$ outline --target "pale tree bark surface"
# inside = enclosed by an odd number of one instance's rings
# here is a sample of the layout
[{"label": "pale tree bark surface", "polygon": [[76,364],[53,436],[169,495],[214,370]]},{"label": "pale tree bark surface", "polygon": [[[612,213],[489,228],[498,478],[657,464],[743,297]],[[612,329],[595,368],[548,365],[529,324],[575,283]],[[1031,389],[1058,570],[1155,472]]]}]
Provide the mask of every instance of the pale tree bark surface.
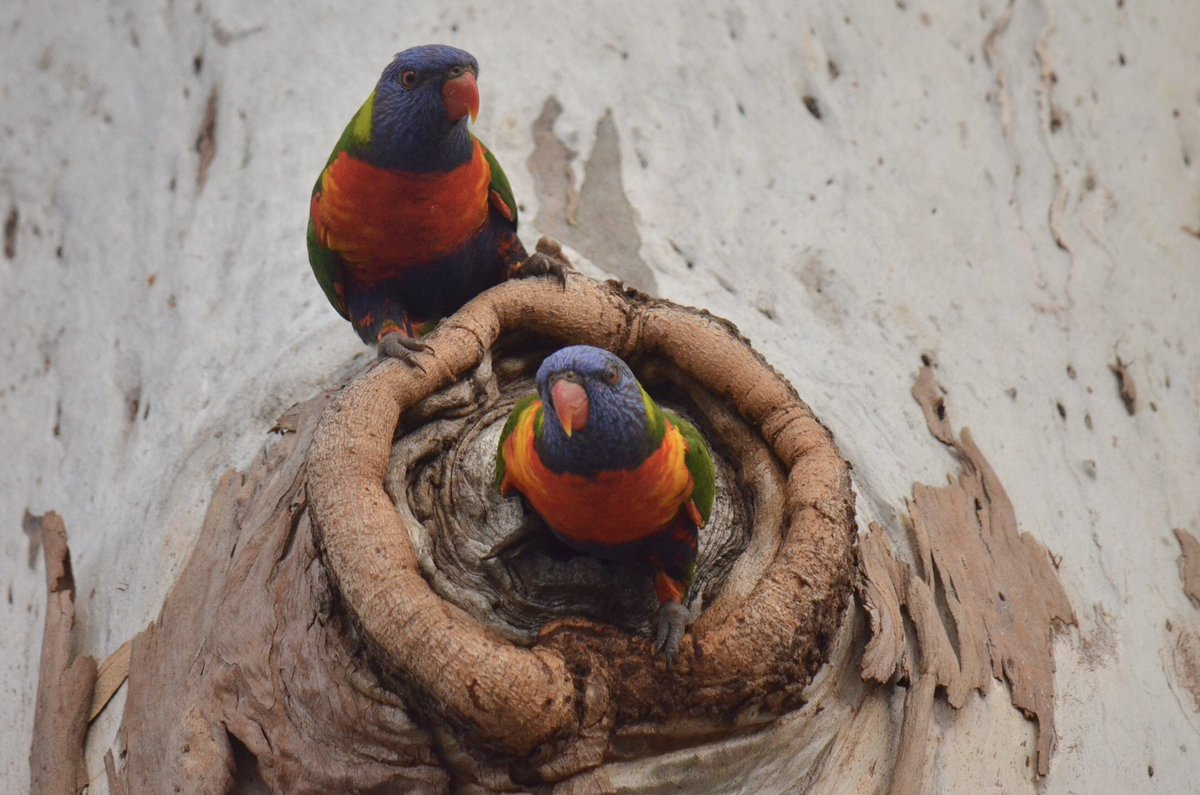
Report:
[{"label": "pale tree bark surface", "polygon": [[[369,355],[325,301],[308,268],[302,240],[309,190],[332,144],[394,51],[441,40],[470,50],[481,60],[479,134],[503,163],[523,208],[521,236],[556,235],[591,266],[672,302],[701,306],[733,322],[832,432],[852,468],[861,538],[886,539],[911,597],[933,582],[933,613],[955,613],[954,598],[937,605],[938,539],[923,536],[942,500],[959,500],[979,483],[1032,571],[1049,559],[1068,603],[1046,620],[1077,620],[1050,635],[1054,729],[1048,746],[1021,706],[1021,669],[1000,662],[983,693],[916,660],[896,687],[905,660],[875,655],[885,685],[817,678],[860,709],[785,719],[760,738],[714,752],[704,765],[744,777],[744,791],[791,791],[817,751],[806,743],[815,721],[863,728],[857,745],[846,741],[820,750],[848,773],[829,790],[876,792],[866,761],[874,756],[912,770],[927,791],[1180,792],[1200,787],[1200,10],[1193,2],[623,3],[598,12],[559,4],[358,3],[353,11],[299,10],[288,4],[9,4],[0,9],[0,714],[7,716],[0,782],[5,792],[28,788],[48,585],[36,515],[61,514],[70,537],[75,626],[63,666],[90,657],[102,662],[157,617],[199,536],[210,500],[231,488],[225,472],[248,469],[287,407],[336,385],[352,359]],[[91,792],[106,792],[105,755],[113,746],[128,687],[91,723],[85,760]],[[861,611],[833,655],[850,659],[870,632]],[[936,392],[925,392],[931,422],[910,393],[925,356]],[[635,763],[610,765],[615,786],[645,784]],[[688,752],[662,762],[649,779],[670,782]],[[1026,692],[1023,708],[1043,717],[1046,692]],[[907,701],[904,737],[881,736]],[[942,395],[949,426],[941,429],[929,395]],[[884,701],[856,700],[859,690],[889,687]],[[901,751],[915,737],[930,748],[917,758]]]}]

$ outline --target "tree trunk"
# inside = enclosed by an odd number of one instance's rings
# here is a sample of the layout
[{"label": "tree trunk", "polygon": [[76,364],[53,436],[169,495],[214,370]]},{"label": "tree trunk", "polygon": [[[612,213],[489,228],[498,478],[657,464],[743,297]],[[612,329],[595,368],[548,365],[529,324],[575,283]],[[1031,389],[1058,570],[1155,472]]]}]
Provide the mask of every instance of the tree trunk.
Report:
[{"label": "tree trunk", "polygon": [[[10,684],[0,696],[13,740],[0,758],[4,791],[48,786],[47,749],[66,749],[89,714],[83,769],[52,771],[95,792],[151,789],[146,771],[182,764],[199,792],[285,785],[285,758],[347,771],[336,788],[610,791],[885,792],[1196,790],[1200,739],[1200,364],[1200,211],[1195,160],[1200,157],[1200,9],[1188,4],[1008,3],[845,3],[835,8],[648,4],[607,8],[379,4],[301,14],[279,4],[12,6],[0,12],[3,257],[0,268],[6,366],[0,374],[0,449],[8,453],[0,500],[7,642],[0,650]],[[332,144],[393,52],[424,40],[458,44],[480,58],[483,105],[477,132],[504,165],[522,207],[522,238],[558,237],[584,275],[618,277],[648,294],[727,317],[836,440],[836,454],[849,463],[857,533],[818,558],[832,596],[809,603],[814,577],[786,569],[804,607],[738,636],[729,629],[787,546],[753,546],[763,524],[747,498],[749,538],[716,577],[672,680],[646,654],[637,605],[606,624],[601,613],[560,616],[533,641],[507,626],[477,626],[500,651],[452,661],[472,671],[519,647],[564,695],[503,748],[472,712],[498,692],[457,703],[401,664],[386,628],[361,614],[337,544],[337,512],[310,479],[323,466],[308,454],[324,408],[372,357],[320,295],[301,244],[309,189]],[[778,430],[719,385],[728,363],[699,356],[672,389],[693,409],[731,401],[708,433],[748,433],[764,452],[732,454],[725,484],[741,483],[742,454],[774,463],[778,483],[821,442],[788,459]],[[416,536],[410,579],[439,601],[431,631],[478,622],[465,587]],[[758,674],[731,666],[722,687],[671,690],[719,663],[688,651],[725,631],[721,661],[747,656]],[[494,354],[495,378],[463,360],[443,373],[498,392],[520,369]],[[363,757],[288,757],[296,749],[329,748],[366,731]],[[430,489],[392,453],[377,487]],[[285,731],[266,717],[309,711],[328,736]],[[205,705],[156,737],[145,715],[186,704]],[[749,399],[793,400],[766,370],[747,381]],[[748,682],[756,683],[720,723],[702,708]],[[626,676],[588,676],[580,659],[622,659]],[[273,655],[261,679],[246,674],[265,658],[240,642],[266,639]],[[857,562],[856,590],[840,575],[842,554]],[[90,704],[74,693],[93,677],[91,657],[100,662]],[[71,558],[59,542],[53,511],[63,516]],[[829,632],[816,617],[846,603]],[[813,511],[838,528],[837,510]]]}]

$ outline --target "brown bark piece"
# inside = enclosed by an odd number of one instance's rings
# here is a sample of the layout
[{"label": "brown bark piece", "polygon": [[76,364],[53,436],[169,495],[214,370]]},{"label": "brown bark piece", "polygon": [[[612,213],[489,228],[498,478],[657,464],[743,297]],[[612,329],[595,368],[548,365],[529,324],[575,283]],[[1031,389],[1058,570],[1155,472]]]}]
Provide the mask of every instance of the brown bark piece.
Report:
[{"label": "brown bark piece", "polygon": [[327,392],[292,408],[281,418],[264,451],[246,473],[229,472],[219,481],[194,550],[167,598],[159,618],[133,640],[122,732],[127,753],[122,767],[109,776],[129,792],[229,793],[237,780],[261,780],[271,792],[446,792],[446,777],[432,751],[428,732],[411,721],[405,701],[382,687],[352,640],[352,634],[331,607],[333,599],[318,559],[305,506],[306,454],[319,417],[331,398]]},{"label": "brown bark piece", "polygon": [[1183,582],[1183,588],[1185,593],[1194,606],[1200,608],[1200,541],[1190,533],[1180,528],[1175,528],[1173,532],[1181,547],[1182,557],[1180,563],[1180,571]]},{"label": "brown bark piece", "polygon": [[46,570],[46,580],[48,593],[30,760],[31,774],[31,793],[53,795],[81,792],[88,784],[83,750],[93,687],[97,673],[96,660],[89,656],[74,657],[71,648],[72,632],[75,620],[75,589],[65,525],[58,514],[51,512],[33,519],[38,522]]},{"label": "brown bark piece", "polygon": [[[1018,532],[1014,509],[998,478],[966,428],[956,438],[946,417],[943,393],[929,367],[923,367],[912,390],[933,435],[955,451],[963,471],[940,488],[916,484],[908,504],[919,571],[895,559],[882,529],[875,526],[863,545],[864,595],[873,633],[863,660],[863,678],[884,682],[896,675],[907,676],[913,655],[921,659],[921,673],[932,675],[952,706],[962,707],[972,689],[986,694],[991,676],[1009,682],[1013,704],[1038,722],[1037,771],[1046,775],[1054,743],[1052,630],[1058,623],[1075,624],[1075,616],[1046,550],[1029,535]],[[915,628],[918,649],[910,649],[902,629],[896,626],[905,608]]]},{"label": "brown bark piece", "polygon": [[[898,560],[887,534],[879,525],[872,523],[869,533],[862,543],[862,556],[864,601],[871,625],[871,636],[863,656],[863,679],[885,682],[896,676],[909,681],[915,671],[923,677],[929,675],[938,686],[954,687],[960,679],[958,660],[940,615],[932,588],[905,563]],[[918,641],[917,650],[909,649],[900,607],[907,610]]]},{"label": "brown bark piece", "polygon": [[953,428],[947,419],[943,389],[937,383],[931,366],[926,365],[919,370],[912,392],[923,412],[928,428],[936,439],[949,446],[954,446]]},{"label": "brown bark piece", "polygon": [[904,718],[900,735],[897,757],[888,791],[890,795],[914,795],[928,791],[927,772],[931,742],[930,729],[935,693],[938,683],[934,674],[927,673],[919,676],[906,695],[904,706]]},{"label": "brown bark piece", "polygon": [[121,644],[122,645],[100,664],[89,711],[89,722],[94,721],[119,689],[127,681],[132,647],[132,638]]},{"label": "brown bark piece", "polygon": [[909,577],[909,566],[896,559],[893,548],[885,530],[872,522],[869,532],[860,544],[861,566],[864,576],[861,584],[862,600],[870,622],[870,636],[862,657],[862,679],[888,683],[894,675],[908,680],[912,671],[901,608],[907,603],[907,584]]}]

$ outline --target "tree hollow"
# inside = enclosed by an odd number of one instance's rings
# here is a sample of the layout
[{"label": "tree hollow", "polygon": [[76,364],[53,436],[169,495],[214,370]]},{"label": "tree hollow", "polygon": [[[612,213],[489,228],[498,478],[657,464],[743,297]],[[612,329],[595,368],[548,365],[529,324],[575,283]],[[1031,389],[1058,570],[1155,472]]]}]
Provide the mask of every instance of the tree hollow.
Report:
[{"label": "tree hollow", "polygon": [[[308,490],[316,540],[341,604],[387,677],[472,746],[528,760],[541,780],[555,780],[608,759],[627,758],[716,736],[802,704],[802,691],[825,658],[851,592],[855,535],[854,506],[848,470],[830,434],[793,390],[728,323],[708,314],[571,274],[564,288],[546,278],[508,282],[478,297],[437,329],[416,368],[384,360],[349,386],[330,406],[317,429],[309,456]],[[507,560],[484,560],[488,551],[520,518],[519,503],[495,495],[490,468],[500,425],[515,399],[532,388],[530,376],[543,354],[566,343],[603,346],[625,359],[654,396],[695,419],[719,459],[718,506],[702,537],[696,588],[703,608],[684,639],[674,671],[652,656],[645,626],[652,608],[642,574],[565,554],[537,542]]]}]

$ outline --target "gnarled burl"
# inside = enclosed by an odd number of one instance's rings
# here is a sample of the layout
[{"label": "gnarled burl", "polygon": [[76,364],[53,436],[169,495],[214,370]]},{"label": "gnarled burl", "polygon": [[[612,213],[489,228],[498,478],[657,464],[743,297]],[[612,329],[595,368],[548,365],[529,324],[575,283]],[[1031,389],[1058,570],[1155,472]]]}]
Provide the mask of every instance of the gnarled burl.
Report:
[{"label": "gnarled burl", "polygon": [[[667,745],[683,743],[680,734],[711,733],[753,707],[777,710],[796,704],[846,603],[852,566],[853,504],[846,468],[827,433],[792,391],[726,324],[703,314],[575,277],[565,291],[555,284],[509,285],[493,291],[441,326],[419,371],[384,364],[348,388],[318,430],[310,457],[309,495],[319,545],[344,607],[391,681],[420,702],[426,718],[453,726],[467,744],[523,760],[517,776],[549,782],[598,763],[617,751],[634,754],[651,737]],[[652,661],[646,636],[629,632],[644,604],[613,604],[633,589],[605,588],[602,571],[581,610],[569,585],[589,577],[544,575],[552,552],[534,551],[535,565],[505,567],[482,558],[518,516],[492,493],[489,473],[499,425],[515,397],[529,389],[528,371],[545,348],[581,342],[611,349],[630,363],[649,387],[675,397],[709,430],[723,459],[741,470],[741,488],[725,478],[725,516],[748,517],[760,543],[777,546],[766,567],[734,573],[732,588],[719,590],[684,642],[677,672]],[[439,412],[410,420],[404,414],[459,379],[474,387],[457,412],[476,409],[464,419],[443,419]],[[746,525],[717,519],[708,536],[739,539]],[[566,560],[558,567],[567,572],[591,562]],[[383,486],[393,457],[392,492],[390,499]],[[700,572],[701,592],[712,582]],[[390,443],[399,425],[395,456]]]},{"label": "gnarled burl", "polygon": [[[133,645],[123,766],[115,782],[134,791],[228,792],[239,779],[261,780],[271,791],[609,791],[611,766],[750,733],[803,703],[805,689],[829,654],[853,589],[855,520],[848,470],[828,433],[791,388],[724,320],[572,274],[565,287],[550,279],[504,284],[482,295],[440,326],[415,367],[380,360],[341,391],[292,408],[257,468],[222,480],[196,550],[164,606],[163,616]],[[647,576],[569,552],[548,538],[535,539],[510,556],[488,559],[488,553],[521,520],[521,504],[494,491],[491,467],[502,422],[545,352],[572,342],[606,347],[624,358],[653,395],[698,423],[719,460],[718,505],[702,536],[691,625],[672,671],[651,654],[648,626],[654,607]]]}]

